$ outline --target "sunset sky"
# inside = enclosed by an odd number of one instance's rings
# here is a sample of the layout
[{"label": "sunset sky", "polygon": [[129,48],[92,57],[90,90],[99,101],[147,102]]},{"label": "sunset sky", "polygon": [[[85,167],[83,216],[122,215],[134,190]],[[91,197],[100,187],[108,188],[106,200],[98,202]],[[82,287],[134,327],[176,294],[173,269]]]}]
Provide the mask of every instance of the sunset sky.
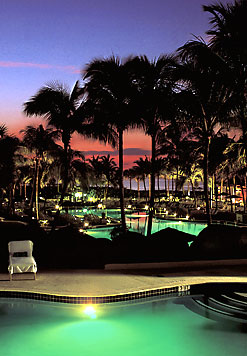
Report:
[{"label": "sunset sky", "polygon": [[[174,52],[177,48],[195,36],[200,36],[206,39],[205,32],[209,27],[209,14],[202,12],[202,4],[213,4],[215,0],[134,0],[128,1],[106,0],[0,0],[0,124],[5,123],[9,129],[9,133],[16,134],[28,124],[37,125],[43,121],[39,118],[26,118],[22,112],[24,102],[34,95],[41,86],[54,81],[62,82],[71,89],[77,79],[81,79],[80,73],[84,66],[94,58],[116,56],[125,57],[129,55],[147,55],[149,59],[157,58],[161,54]],[[150,139],[138,131],[126,133],[124,138],[125,154],[125,168],[141,156],[149,153],[150,145]],[[81,150],[87,155],[107,154],[113,148],[99,144],[97,141],[88,141],[81,137],[74,136],[72,143],[72,148]],[[112,152],[113,156],[117,159],[117,152]],[[220,0],[224,5],[229,0]]]}]

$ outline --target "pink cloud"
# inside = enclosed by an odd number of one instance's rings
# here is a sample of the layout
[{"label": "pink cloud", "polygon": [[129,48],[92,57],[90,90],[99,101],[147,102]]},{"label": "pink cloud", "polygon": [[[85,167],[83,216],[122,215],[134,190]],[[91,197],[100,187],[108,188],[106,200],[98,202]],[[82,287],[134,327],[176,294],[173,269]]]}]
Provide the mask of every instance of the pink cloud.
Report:
[{"label": "pink cloud", "polygon": [[73,73],[79,73],[81,72],[79,68],[75,66],[72,65],[68,66],[53,65],[47,64],[34,63],[26,62],[20,62],[4,61],[0,61],[0,67],[13,68],[20,68],[20,67],[45,69],[57,69],[63,71],[67,71]]}]

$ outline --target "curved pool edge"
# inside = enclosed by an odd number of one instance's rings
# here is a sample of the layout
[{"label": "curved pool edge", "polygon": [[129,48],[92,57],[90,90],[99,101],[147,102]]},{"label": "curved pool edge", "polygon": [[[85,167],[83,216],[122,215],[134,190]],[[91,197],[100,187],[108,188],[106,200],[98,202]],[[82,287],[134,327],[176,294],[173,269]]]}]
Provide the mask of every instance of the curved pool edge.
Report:
[{"label": "curved pool edge", "polygon": [[74,304],[104,304],[124,302],[134,302],[141,300],[157,297],[177,297],[192,296],[200,294],[211,293],[227,292],[231,291],[245,293],[247,303],[247,281],[245,282],[208,282],[189,285],[179,285],[172,287],[168,287],[139,291],[128,293],[122,293],[114,295],[89,297],[90,296],[66,296],[51,294],[33,292],[15,291],[0,291],[0,298],[29,299],[39,301]]},{"label": "curved pool edge", "polygon": [[[126,275],[117,273],[101,273],[97,275],[78,272],[67,275],[60,272],[61,282],[64,278],[65,283],[75,275],[74,286],[77,285],[77,290],[71,286],[67,286],[67,290],[63,289],[61,284],[59,289],[57,273],[40,273],[36,281],[17,281],[2,283],[3,279],[0,280],[0,298],[17,298],[73,304],[101,304],[121,302],[136,302],[141,299],[162,298],[171,297],[190,296],[196,294],[201,290],[208,290],[219,287],[238,288],[247,295],[247,276],[177,276],[169,277],[165,275],[155,274],[151,276],[133,275]],[[101,282],[101,286],[93,287]],[[79,288],[80,283],[83,288]]]},{"label": "curved pool edge", "polygon": [[150,289],[139,291],[127,293],[120,293],[115,295],[99,296],[66,296],[54,294],[40,293],[35,292],[15,291],[8,290],[2,291],[0,289],[0,298],[16,298],[37,300],[44,301],[64,303],[75,304],[104,304],[120,302],[128,302],[135,301],[139,299],[143,299],[155,297],[168,296],[185,296],[190,294],[190,285],[177,285],[179,286]]}]

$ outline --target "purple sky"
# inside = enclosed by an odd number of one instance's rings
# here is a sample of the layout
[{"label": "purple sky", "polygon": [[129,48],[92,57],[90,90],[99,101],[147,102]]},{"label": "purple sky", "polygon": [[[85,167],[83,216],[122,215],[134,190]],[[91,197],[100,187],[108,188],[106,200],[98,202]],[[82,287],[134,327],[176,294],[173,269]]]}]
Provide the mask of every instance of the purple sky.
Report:
[{"label": "purple sky", "polygon": [[[211,4],[215,1],[203,0],[129,0],[122,1],[110,0],[0,0],[0,124],[5,123],[9,128],[10,133],[17,132],[27,124],[40,124],[40,119],[26,119],[22,113],[22,104],[38,91],[40,87],[52,81],[64,82],[71,89],[77,79],[81,79],[80,70],[95,57],[108,57],[113,54],[122,57],[132,55],[146,54],[151,60],[163,53],[171,53],[195,35],[205,37],[205,31],[209,29],[208,14],[202,11],[202,5]],[[142,135],[135,133],[135,141],[132,134],[126,135],[126,147],[131,148],[138,148],[149,149],[149,140]],[[80,147],[84,150],[94,150],[100,149],[101,145],[80,142],[75,139],[75,149]],[[229,0],[220,0],[225,4]]]}]

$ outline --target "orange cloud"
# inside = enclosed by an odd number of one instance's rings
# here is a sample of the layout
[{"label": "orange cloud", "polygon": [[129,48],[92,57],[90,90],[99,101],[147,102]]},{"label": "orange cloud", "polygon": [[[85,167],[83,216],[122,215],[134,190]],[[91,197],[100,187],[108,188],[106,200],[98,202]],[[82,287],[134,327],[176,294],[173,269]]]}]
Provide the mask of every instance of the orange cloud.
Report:
[{"label": "orange cloud", "polygon": [[71,65],[67,66],[53,65],[49,64],[45,64],[26,62],[22,62],[4,61],[0,61],[0,67],[13,68],[18,68],[20,67],[45,69],[56,69],[73,73],[80,73],[81,71],[78,67]]}]

